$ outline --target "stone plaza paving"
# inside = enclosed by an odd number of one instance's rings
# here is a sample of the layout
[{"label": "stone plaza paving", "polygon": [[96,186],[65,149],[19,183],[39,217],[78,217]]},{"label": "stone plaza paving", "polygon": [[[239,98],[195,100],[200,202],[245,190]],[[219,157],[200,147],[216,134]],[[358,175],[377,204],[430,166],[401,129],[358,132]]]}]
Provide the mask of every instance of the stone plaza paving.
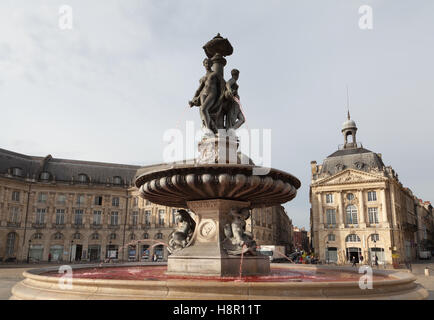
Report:
[{"label": "stone plaza paving", "polygon": [[[11,295],[11,288],[18,282],[24,279],[22,273],[27,270],[35,268],[41,268],[50,266],[54,266],[57,264],[11,264],[7,265],[3,264],[0,264],[0,300],[8,300]],[[424,286],[428,290],[429,294],[429,300],[434,300],[434,260],[424,262],[419,262],[412,264],[412,272],[417,278],[416,282]],[[424,271],[427,266],[430,272],[430,276],[425,276]]]}]

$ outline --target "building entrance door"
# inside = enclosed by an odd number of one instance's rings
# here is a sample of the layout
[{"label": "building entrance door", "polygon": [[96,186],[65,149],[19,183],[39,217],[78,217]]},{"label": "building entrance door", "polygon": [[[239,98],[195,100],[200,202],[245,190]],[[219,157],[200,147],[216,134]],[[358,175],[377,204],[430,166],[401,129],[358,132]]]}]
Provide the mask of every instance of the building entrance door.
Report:
[{"label": "building entrance door", "polygon": [[100,251],[101,253],[100,246],[98,245],[91,245],[93,246],[89,246],[88,250],[89,254],[89,257],[90,261],[99,261],[100,259]]},{"label": "building entrance door", "polygon": [[75,261],[79,261],[81,260],[82,252],[82,245],[76,245],[75,257]]},{"label": "building entrance door", "polygon": [[356,263],[359,263],[359,258],[361,254],[361,248],[352,247],[345,249],[347,250],[346,254],[347,256],[347,260],[351,262],[353,261],[353,256],[356,260]]}]

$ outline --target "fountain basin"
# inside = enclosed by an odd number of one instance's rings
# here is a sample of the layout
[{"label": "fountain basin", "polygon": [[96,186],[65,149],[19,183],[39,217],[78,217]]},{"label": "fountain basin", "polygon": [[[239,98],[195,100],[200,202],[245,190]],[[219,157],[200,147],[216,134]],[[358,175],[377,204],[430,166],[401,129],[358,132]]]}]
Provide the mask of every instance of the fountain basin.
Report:
[{"label": "fountain basin", "polygon": [[212,199],[225,199],[249,202],[251,208],[278,205],[291,200],[296,196],[297,190],[301,185],[299,180],[291,174],[275,169],[271,169],[265,174],[260,175],[254,174],[254,170],[261,172],[264,168],[252,165],[232,164],[175,164],[175,165],[151,169],[147,168],[138,174],[135,183],[139,189],[141,196],[156,204],[181,208],[188,208],[187,202],[192,201]]},{"label": "fountain basin", "polygon": [[164,266],[115,265],[100,267],[96,265],[88,265],[74,266],[71,288],[63,290],[59,282],[60,276],[55,267],[29,270],[23,273],[25,279],[13,287],[11,299],[17,300],[76,299],[96,300],[105,299],[175,300],[180,299],[196,300],[209,299],[234,299],[238,300],[263,299],[281,300],[290,299],[422,299],[428,298],[428,292],[421,286],[415,283],[416,277],[409,273],[390,270],[374,270],[373,288],[362,290],[359,286],[359,279],[362,274],[357,273],[357,269],[346,267],[336,267],[309,265],[272,264],[271,273],[265,276],[237,277],[193,276],[166,275]]}]

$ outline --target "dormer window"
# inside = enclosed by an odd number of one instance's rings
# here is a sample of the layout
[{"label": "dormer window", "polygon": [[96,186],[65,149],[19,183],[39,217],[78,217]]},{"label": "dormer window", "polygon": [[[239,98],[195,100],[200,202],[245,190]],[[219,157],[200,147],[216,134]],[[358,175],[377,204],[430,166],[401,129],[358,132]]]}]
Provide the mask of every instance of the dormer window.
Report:
[{"label": "dormer window", "polygon": [[118,176],[115,176],[113,179],[113,184],[118,185],[120,185],[122,182],[122,178]]},{"label": "dormer window", "polygon": [[12,168],[12,172],[13,176],[22,177],[23,175],[23,170],[20,168],[14,167],[16,168]]},{"label": "dormer window", "polygon": [[78,179],[79,182],[82,183],[87,183],[88,181],[88,176],[85,174],[79,174]]},{"label": "dormer window", "polygon": [[46,181],[49,180],[50,176],[50,173],[48,172],[42,172],[40,175],[40,180]]}]

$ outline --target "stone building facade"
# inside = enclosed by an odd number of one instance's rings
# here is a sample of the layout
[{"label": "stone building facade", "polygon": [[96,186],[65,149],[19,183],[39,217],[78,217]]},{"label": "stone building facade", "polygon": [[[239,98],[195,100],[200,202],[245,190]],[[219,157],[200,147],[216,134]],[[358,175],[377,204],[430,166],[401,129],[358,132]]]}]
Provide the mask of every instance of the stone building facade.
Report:
[{"label": "stone building facade", "polygon": [[[361,255],[369,261],[373,261],[377,255],[380,263],[400,263],[416,259],[418,250],[418,229],[432,230],[432,227],[422,227],[419,223],[426,223],[418,218],[417,201],[411,191],[403,186],[398,178],[398,174],[389,166],[384,165],[381,154],[375,153],[363,148],[356,140],[357,126],[348,113],[348,120],[343,124],[344,145],[325,159],[323,163],[318,165],[315,160],[311,162],[312,177],[310,189],[311,212],[310,216],[311,230],[311,240],[314,251],[324,261],[342,264],[348,262],[354,257],[357,261]],[[432,210],[425,211],[425,215],[432,221]]]},{"label": "stone building facade", "polygon": [[252,215],[249,225],[247,225],[246,229],[251,231],[258,246],[259,245],[273,245],[284,246],[287,254],[291,253],[293,251],[292,236],[292,221],[288,216],[285,210],[282,206],[273,206],[275,207],[256,208],[252,210]]},{"label": "stone building facade", "polygon": [[295,250],[300,251],[310,252],[310,248],[308,232],[303,228],[293,227],[293,241],[292,239],[293,245]]},{"label": "stone building facade", "polygon": [[[155,254],[162,260],[166,260],[168,255],[166,246],[170,234],[175,227],[174,214],[177,209],[154,204],[139,197],[137,188],[132,184],[139,166],[82,161],[29,156],[0,149],[0,261],[101,261],[109,257],[125,261],[130,260],[147,260]],[[264,208],[265,213],[257,215],[266,222],[252,229],[260,242],[286,241],[288,230],[281,230],[290,225],[288,215],[279,216],[283,208]],[[280,227],[274,227],[277,222]],[[282,225],[281,220],[287,222]]]}]

